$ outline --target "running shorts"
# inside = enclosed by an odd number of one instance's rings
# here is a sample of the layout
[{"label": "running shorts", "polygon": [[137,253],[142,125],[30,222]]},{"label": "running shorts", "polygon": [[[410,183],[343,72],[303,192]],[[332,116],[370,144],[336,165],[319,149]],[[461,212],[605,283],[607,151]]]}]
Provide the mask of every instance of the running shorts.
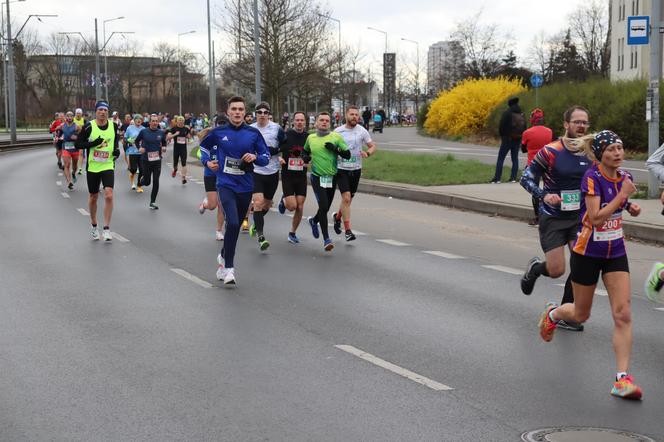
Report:
[{"label": "running shorts", "polygon": [[173,150],[173,163],[174,169],[179,164],[180,159],[180,163],[183,167],[186,166],[187,152],[187,145],[174,145]]},{"label": "running shorts", "polygon": [[576,240],[580,221],[576,218],[569,219],[553,217],[549,215],[541,214],[539,222],[539,228],[540,242],[542,249],[545,253],[562,246],[567,246],[569,242]]},{"label": "running shorts", "polygon": [[269,175],[262,175],[254,172],[253,174],[254,186],[253,194],[262,193],[265,200],[273,200],[275,194],[278,186],[279,180],[279,172]]},{"label": "running shorts", "polygon": [[294,196],[306,196],[307,192],[307,178],[306,174],[299,173],[295,174],[291,174],[286,172],[287,173],[282,173],[282,190],[285,197]]},{"label": "running shorts", "polygon": [[204,183],[205,191],[208,192],[217,192],[216,181],[216,176],[204,176]]},{"label": "running shorts", "polygon": [[361,173],[361,169],[353,170],[349,170],[339,169],[337,173],[337,186],[341,194],[348,192],[351,192],[351,197],[353,197],[357,191],[359,184]]},{"label": "running shorts", "polygon": [[114,188],[114,170],[106,170],[101,172],[93,172],[87,171],[86,173],[88,189],[90,194],[95,194],[99,193],[100,184],[105,188]]},{"label": "running shorts", "polygon": [[575,283],[586,286],[590,286],[594,285],[598,282],[600,274],[604,274],[612,272],[625,272],[629,273],[629,268],[627,255],[611,258],[603,258],[589,257],[572,252],[570,260],[570,279]]},{"label": "running shorts", "polygon": [[63,149],[62,152],[63,157],[70,157],[75,160],[78,160],[80,154],[78,150],[72,151],[68,151],[70,150]]}]

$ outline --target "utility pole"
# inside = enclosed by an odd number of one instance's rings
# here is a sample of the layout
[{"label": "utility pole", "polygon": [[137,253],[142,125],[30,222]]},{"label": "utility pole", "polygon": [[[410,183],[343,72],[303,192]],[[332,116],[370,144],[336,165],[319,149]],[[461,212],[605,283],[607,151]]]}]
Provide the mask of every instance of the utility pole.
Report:
[{"label": "utility pole", "polygon": [[96,101],[100,101],[101,97],[101,85],[100,78],[101,80],[100,69],[100,61],[98,31],[98,20],[99,19],[95,18],[95,98]]},{"label": "utility pole", "polygon": [[7,46],[8,64],[7,68],[8,94],[8,105],[10,129],[10,139],[12,144],[15,144],[17,140],[16,129],[16,101],[15,78],[15,70],[13,58],[13,46],[11,30],[10,4],[9,0],[6,3],[7,35]]},{"label": "utility pole", "polygon": [[253,0],[254,26],[255,66],[255,88],[256,102],[257,104],[262,101],[261,96],[261,70],[260,57],[259,34],[258,5],[258,0]]},{"label": "utility pole", "polygon": [[[660,33],[661,17],[661,0],[653,0],[652,4],[650,38],[650,87],[651,103],[649,127],[648,146],[649,155],[652,155],[659,147],[659,121],[660,117],[659,108],[659,86],[662,75],[662,37]],[[648,182],[648,198],[657,198],[659,195],[659,181],[651,171]]]},{"label": "utility pole", "polygon": [[213,46],[211,31],[210,0],[207,0],[207,20],[208,32],[209,74],[209,111],[210,109],[209,117],[212,118],[216,112],[217,108],[216,101],[216,89],[214,69],[214,61]]}]

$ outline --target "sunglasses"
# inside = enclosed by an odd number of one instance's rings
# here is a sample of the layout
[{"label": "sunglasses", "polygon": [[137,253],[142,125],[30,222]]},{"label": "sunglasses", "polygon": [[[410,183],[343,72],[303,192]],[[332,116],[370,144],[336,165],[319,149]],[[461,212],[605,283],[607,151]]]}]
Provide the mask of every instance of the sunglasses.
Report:
[{"label": "sunglasses", "polygon": [[265,111],[259,110],[255,112],[258,115],[269,115],[270,113],[269,111]]}]

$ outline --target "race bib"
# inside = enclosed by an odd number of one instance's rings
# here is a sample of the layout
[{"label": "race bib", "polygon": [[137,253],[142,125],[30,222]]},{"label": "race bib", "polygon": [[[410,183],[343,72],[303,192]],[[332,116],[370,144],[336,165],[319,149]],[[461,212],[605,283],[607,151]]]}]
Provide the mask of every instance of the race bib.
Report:
[{"label": "race bib", "polygon": [[575,190],[571,191],[561,191],[561,196],[562,200],[561,205],[561,211],[574,211],[580,209],[581,199],[581,194],[580,190]]},{"label": "race bib", "polygon": [[304,169],[304,162],[302,158],[289,158],[288,161],[288,170],[293,171],[303,171]]},{"label": "race bib", "polygon": [[617,215],[612,215],[610,219],[606,220],[601,227],[595,227],[593,237],[594,241],[611,241],[623,238],[623,230],[622,225],[623,219],[621,214]]},{"label": "race bib", "polygon": [[161,159],[160,156],[159,151],[153,151],[151,152],[147,152],[148,161],[158,161]]},{"label": "race bib", "polygon": [[176,143],[179,144],[186,144],[187,142],[186,137],[177,137],[176,139]]},{"label": "race bib", "polygon": [[331,176],[323,176],[319,177],[320,186],[323,188],[332,188],[333,182],[333,177]]},{"label": "race bib", "polygon": [[355,166],[358,162],[358,157],[354,156],[350,156],[352,157],[348,159],[343,159],[342,157],[342,164],[350,166]]},{"label": "race bib", "polygon": [[110,154],[108,151],[93,150],[93,161],[100,163],[104,163],[108,161]]},{"label": "race bib", "polygon": [[68,151],[74,151],[76,150],[74,142],[64,142],[64,148]]},{"label": "race bib", "polygon": [[224,164],[223,172],[228,174],[235,175],[244,175],[245,171],[240,168],[242,161],[241,159],[233,158],[229,157],[225,157]]}]

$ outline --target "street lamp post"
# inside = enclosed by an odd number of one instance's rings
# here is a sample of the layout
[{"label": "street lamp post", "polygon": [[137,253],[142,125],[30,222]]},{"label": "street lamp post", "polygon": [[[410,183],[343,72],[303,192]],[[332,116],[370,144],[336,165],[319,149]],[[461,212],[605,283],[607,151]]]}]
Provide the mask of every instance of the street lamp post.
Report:
[{"label": "street lamp post", "polygon": [[341,91],[342,99],[342,114],[345,114],[345,96],[343,88],[342,63],[342,59],[341,36],[341,21],[328,15],[318,14],[318,15],[327,19],[333,21],[337,22],[338,26],[338,47],[339,55],[338,53],[339,61],[339,82]]},{"label": "street lamp post", "polygon": [[[3,67],[3,90],[5,118],[5,129],[9,131],[9,122],[8,99],[8,89],[7,68],[7,64],[5,54],[3,49],[2,53]],[[5,30],[4,9],[0,7],[1,34],[3,39],[5,38]],[[23,2],[27,0],[15,0],[8,3]],[[7,45],[7,41],[3,41],[3,45]],[[3,7],[7,2],[2,2]]]},{"label": "street lamp post", "polygon": [[[388,99],[389,95],[387,92],[387,85],[383,84],[383,99],[386,110],[389,114],[390,109],[389,108],[390,103]],[[373,27],[368,27],[367,29],[375,31],[384,34],[385,38],[385,54],[387,53],[388,49],[388,37],[387,32]],[[385,77],[385,56],[383,58],[383,70],[384,74],[383,77]]]},{"label": "street lamp post", "polygon": [[261,103],[261,69],[260,56],[259,33],[258,4],[258,0],[254,0],[253,3],[254,27],[254,35],[255,69],[255,89],[256,103]]},{"label": "street lamp post", "polygon": [[17,139],[16,134],[16,107],[15,84],[15,70],[13,62],[13,47],[11,31],[10,6],[10,2],[6,2],[7,28],[7,48],[8,64],[7,68],[8,86],[8,100],[10,131],[10,139],[12,144],[16,143]]},{"label": "street lamp post", "polygon": [[415,82],[416,80],[415,91],[415,111],[417,115],[419,108],[419,75],[420,71],[419,58],[419,42],[405,38],[401,38],[402,41],[413,43],[416,45],[417,52],[416,69]]},{"label": "street lamp post", "polygon": [[181,69],[180,46],[180,36],[190,34],[197,32],[194,30],[193,30],[177,34],[177,46],[178,68],[178,97],[179,99],[178,114],[182,116],[182,84]]},{"label": "street lamp post", "polygon": [[[108,77],[107,58],[107,54],[105,48],[105,44],[104,47],[104,82],[105,98],[108,102]],[[106,23],[126,18],[124,16],[120,16],[112,19],[103,20],[103,40],[106,44],[107,40],[106,39]]]},{"label": "street lamp post", "polygon": [[386,31],[381,30],[371,27],[366,28],[370,30],[371,30],[384,34],[385,38],[385,53],[389,52],[388,51],[388,36]]},{"label": "street lamp post", "polygon": [[210,5],[210,0],[207,0],[207,11],[208,51],[209,67],[208,71],[209,77],[209,108],[210,112],[209,115],[211,119],[216,112],[217,105],[216,104],[216,87],[214,69],[214,61],[213,46],[211,30]]}]

